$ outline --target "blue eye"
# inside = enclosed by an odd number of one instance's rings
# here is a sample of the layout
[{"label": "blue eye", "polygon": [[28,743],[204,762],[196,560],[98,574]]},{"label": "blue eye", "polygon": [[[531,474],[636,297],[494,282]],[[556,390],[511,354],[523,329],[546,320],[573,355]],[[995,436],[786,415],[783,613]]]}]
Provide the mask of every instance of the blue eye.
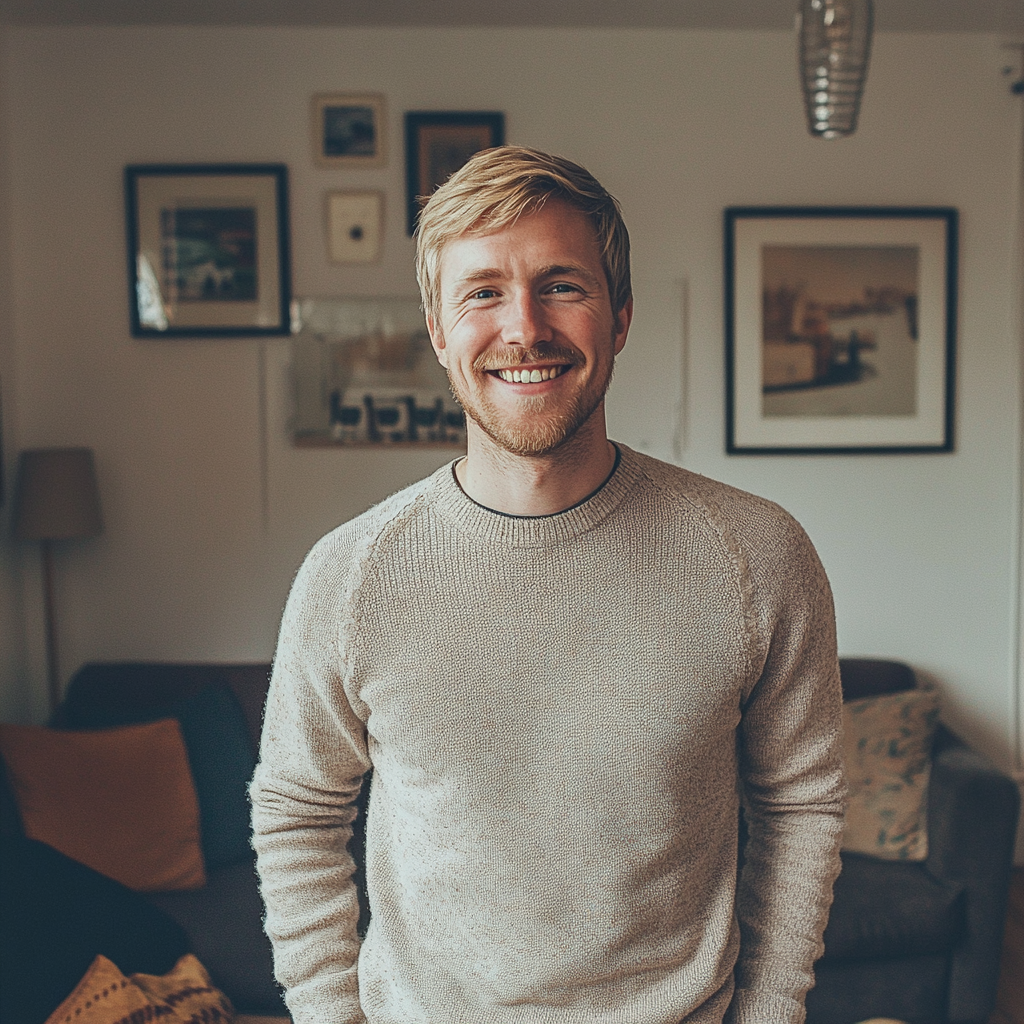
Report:
[{"label": "blue eye", "polygon": [[470,299],[485,299],[494,297],[497,293],[491,289],[481,289],[471,294]]}]

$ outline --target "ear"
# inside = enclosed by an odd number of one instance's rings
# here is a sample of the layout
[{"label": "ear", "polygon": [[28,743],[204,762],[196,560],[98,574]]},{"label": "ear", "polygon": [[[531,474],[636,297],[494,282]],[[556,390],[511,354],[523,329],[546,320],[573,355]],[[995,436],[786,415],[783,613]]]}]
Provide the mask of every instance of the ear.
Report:
[{"label": "ear", "polygon": [[447,350],[443,334],[432,315],[427,314],[425,318],[428,332],[432,346],[439,363],[443,366],[447,368]]},{"label": "ear", "polygon": [[633,315],[633,299],[631,296],[622,308],[615,316],[614,352],[617,356],[624,346]]}]

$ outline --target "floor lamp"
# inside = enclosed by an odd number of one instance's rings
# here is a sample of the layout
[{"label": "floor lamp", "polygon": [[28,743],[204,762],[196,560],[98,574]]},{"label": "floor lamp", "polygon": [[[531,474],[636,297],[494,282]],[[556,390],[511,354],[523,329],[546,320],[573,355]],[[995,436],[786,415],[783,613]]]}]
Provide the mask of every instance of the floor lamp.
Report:
[{"label": "floor lamp", "polygon": [[86,448],[25,449],[20,455],[14,502],[13,533],[17,539],[39,541],[41,546],[49,701],[51,714],[56,708],[61,696],[54,590],[53,542],[92,537],[103,532],[93,452]]}]

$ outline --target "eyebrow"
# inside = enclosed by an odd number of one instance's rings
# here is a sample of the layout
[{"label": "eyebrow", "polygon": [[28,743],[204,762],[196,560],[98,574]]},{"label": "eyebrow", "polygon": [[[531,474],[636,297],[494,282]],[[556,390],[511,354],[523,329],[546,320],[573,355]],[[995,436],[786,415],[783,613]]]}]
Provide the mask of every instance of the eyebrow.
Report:
[{"label": "eyebrow", "polygon": [[[561,276],[577,276],[595,285],[599,284],[599,279],[582,265],[568,263],[564,264],[553,264],[542,268],[537,275],[537,279],[543,279]],[[470,284],[495,280],[503,277],[505,273],[497,268],[481,268],[468,272],[452,283],[457,288]]]}]

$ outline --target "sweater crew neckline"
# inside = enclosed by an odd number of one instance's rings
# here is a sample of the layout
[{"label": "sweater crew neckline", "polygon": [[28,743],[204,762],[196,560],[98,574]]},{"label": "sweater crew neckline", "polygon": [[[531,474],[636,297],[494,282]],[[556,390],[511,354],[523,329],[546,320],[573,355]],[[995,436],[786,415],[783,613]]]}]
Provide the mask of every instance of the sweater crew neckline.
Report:
[{"label": "sweater crew neckline", "polygon": [[443,519],[463,533],[477,537],[483,543],[493,543],[517,547],[541,547],[570,540],[598,526],[616,510],[633,489],[641,474],[636,455],[626,446],[614,442],[618,452],[616,465],[605,483],[581,502],[562,511],[543,516],[518,516],[490,509],[476,502],[464,492],[455,477],[455,466],[459,460],[453,460],[435,473],[424,497]]}]

